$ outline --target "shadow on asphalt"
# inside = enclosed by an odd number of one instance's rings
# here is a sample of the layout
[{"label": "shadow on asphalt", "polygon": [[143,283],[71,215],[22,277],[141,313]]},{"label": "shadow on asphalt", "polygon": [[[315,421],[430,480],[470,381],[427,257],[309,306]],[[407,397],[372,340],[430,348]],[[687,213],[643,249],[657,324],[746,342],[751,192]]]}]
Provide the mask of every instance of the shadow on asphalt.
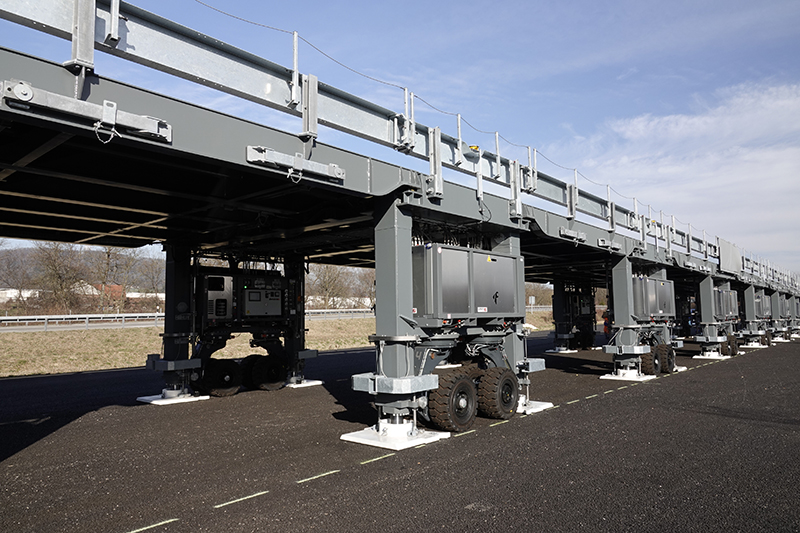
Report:
[{"label": "shadow on asphalt", "polygon": [[140,368],[0,379],[0,432],[3,436],[0,440],[0,461],[4,460],[71,423],[87,413],[109,406],[137,406],[136,397],[159,392],[164,387],[161,374]]}]

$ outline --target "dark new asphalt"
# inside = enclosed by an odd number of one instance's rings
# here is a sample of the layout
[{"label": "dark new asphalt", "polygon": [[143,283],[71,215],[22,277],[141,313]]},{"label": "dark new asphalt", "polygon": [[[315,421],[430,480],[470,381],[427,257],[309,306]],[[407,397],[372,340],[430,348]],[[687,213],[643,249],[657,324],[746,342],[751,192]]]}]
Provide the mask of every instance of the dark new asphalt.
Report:
[{"label": "dark new asphalt", "polygon": [[[404,531],[800,531],[800,343],[777,345],[711,365],[679,353],[678,363],[690,367],[689,371],[637,385],[597,379],[611,368],[607,355],[589,351],[547,358],[548,370],[534,375],[534,398],[554,402],[557,408],[504,423],[479,418],[474,432],[398,453],[340,441],[339,436],[375,423],[367,395],[350,391],[349,375],[374,369],[374,353],[368,351],[328,354],[308,363],[307,376],[326,380],[324,387],[268,392],[246,392],[230,398],[164,407],[135,404],[135,396],[158,392],[161,378],[142,369],[0,380],[0,532],[97,532]],[[545,338],[531,341],[531,354],[548,347]]]}]

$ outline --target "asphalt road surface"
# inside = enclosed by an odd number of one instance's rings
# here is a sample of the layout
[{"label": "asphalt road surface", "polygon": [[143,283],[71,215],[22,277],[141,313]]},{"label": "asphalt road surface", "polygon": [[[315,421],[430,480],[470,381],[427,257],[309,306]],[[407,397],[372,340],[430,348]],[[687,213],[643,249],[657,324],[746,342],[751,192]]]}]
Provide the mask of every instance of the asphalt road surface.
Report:
[{"label": "asphalt road surface", "polygon": [[[0,380],[0,532],[84,532],[421,531],[800,531],[800,344],[792,343],[755,351],[718,363],[691,359],[691,351],[679,352],[678,362],[691,370],[639,384],[597,379],[611,369],[610,356],[594,351],[546,357],[548,370],[533,375],[532,399],[554,402],[556,408],[504,422],[479,418],[472,432],[397,453],[342,441],[338,436],[374,424],[376,415],[367,395],[350,391],[349,375],[374,369],[374,351],[329,352],[307,363],[306,376],[325,380],[325,386],[269,392],[243,392],[233,397],[162,407],[135,403],[135,396],[157,393],[161,387],[160,375],[139,369]],[[530,354],[540,353],[550,342],[541,336],[530,342]]]}]

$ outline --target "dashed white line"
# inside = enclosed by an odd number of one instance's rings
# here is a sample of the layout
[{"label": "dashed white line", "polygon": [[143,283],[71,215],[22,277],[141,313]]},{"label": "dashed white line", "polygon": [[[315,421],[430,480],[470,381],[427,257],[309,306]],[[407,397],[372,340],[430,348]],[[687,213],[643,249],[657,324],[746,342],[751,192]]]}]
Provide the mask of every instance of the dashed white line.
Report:
[{"label": "dashed white line", "polygon": [[178,521],[180,519],[174,518],[176,519],[172,519],[168,520],[142,528],[138,529],[128,532],[129,533],[138,533],[146,531],[155,528],[171,523]]},{"label": "dashed white line", "polygon": [[507,423],[510,421],[508,420],[503,420],[492,424],[490,424],[490,427],[492,427]]},{"label": "dashed white line", "polygon": [[227,502],[213,506],[216,509],[220,508],[236,503],[240,502],[260,496],[268,493],[270,491],[263,491],[251,495],[240,498]]},{"label": "dashed white line", "polygon": [[340,470],[335,470],[317,475],[312,477],[297,481],[296,483],[299,484],[318,479],[327,476],[340,472]]},{"label": "dashed white line", "polygon": [[473,433],[477,432],[475,431],[477,430],[471,430],[466,432],[460,433],[455,433],[454,432],[453,437],[459,437]]},{"label": "dashed white line", "polygon": [[396,453],[391,453],[386,455],[363,461],[359,464],[363,465],[377,461],[390,457],[394,456],[395,454]]}]

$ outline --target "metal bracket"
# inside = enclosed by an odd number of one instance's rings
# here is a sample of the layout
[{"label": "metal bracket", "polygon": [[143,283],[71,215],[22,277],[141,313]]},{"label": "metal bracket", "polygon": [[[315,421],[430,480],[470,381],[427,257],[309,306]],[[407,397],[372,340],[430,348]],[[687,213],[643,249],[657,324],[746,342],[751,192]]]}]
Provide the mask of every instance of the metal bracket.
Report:
[{"label": "metal bracket", "polygon": [[606,248],[610,250],[618,251],[622,248],[621,243],[616,242],[612,240],[608,240],[601,237],[598,241],[598,246],[602,248]]},{"label": "metal bracket", "polygon": [[567,213],[566,218],[570,219],[574,219],[576,215],[577,211],[578,199],[578,190],[576,186],[571,184],[566,184],[567,202]]},{"label": "metal bracket", "polygon": [[586,233],[568,229],[568,228],[562,226],[559,229],[559,236],[566,238],[571,239],[577,242],[585,242],[587,238]]},{"label": "metal bracket", "polygon": [[441,129],[437,127],[428,130],[429,148],[430,175],[428,179],[429,183],[426,192],[428,198],[443,198],[443,180],[441,150]]},{"label": "metal bracket", "polygon": [[120,5],[120,0],[110,0],[110,11],[109,30],[104,40],[105,44],[113,48],[117,46],[120,40],[119,31]]},{"label": "metal bracket", "polygon": [[317,138],[318,110],[318,78],[313,75],[303,75],[303,85],[302,122],[303,132],[299,136],[307,140]]},{"label": "metal bracket", "polygon": [[95,0],[75,0],[74,5],[72,33],[72,59],[64,64],[65,67],[70,68],[94,70],[94,56],[95,12]]},{"label": "metal bracket", "polygon": [[335,164],[325,164],[305,159],[303,154],[290,155],[278,152],[268,147],[254,146],[247,146],[246,155],[246,160],[249,163],[277,168],[286,168],[289,172],[288,176],[301,176],[307,173],[333,179],[341,182],[345,181],[346,173],[344,169]]},{"label": "metal bracket", "polygon": [[2,82],[2,98],[9,102],[25,104],[23,109],[40,108],[75,116],[91,121],[96,132],[100,127],[114,132],[118,128],[123,128],[124,132],[134,136],[143,137],[170,143],[172,142],[172,127],[164,121],[153,117],[138,115],[118,110],[116,103],[108,101],[101,105],[34,88],[24,81],[11,80]]},{"label": "metal bracket", "polygon": [[509,202],[510,204],[510,217],[518,219],[522,217],[522,206],[521,191],[522,173],[519,161],[515,160],[510,163],[510,190],[511,198]]}]

